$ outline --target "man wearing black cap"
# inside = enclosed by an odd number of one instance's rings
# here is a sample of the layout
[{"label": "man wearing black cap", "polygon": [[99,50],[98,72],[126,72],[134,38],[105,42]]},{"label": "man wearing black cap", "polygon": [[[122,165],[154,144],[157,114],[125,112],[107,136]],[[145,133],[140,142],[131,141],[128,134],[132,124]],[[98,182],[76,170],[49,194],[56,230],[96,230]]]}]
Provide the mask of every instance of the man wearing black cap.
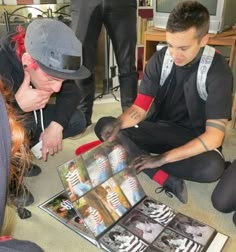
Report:
[{"label": "man wearing black cap", "polygon": [[[86,121],[82,112],[77,109],[79,97],[78,89],[73,80],[89,77],[90,73],[82,64],[82,46],[80,42],[69,27],[59,21],[48,19],[35,19],[28,27],[26,33],[21,27],[16,34],[11,34],[4,38],[0,42],[0,73],[1,77],[7,85],[11,86],[15,95],[15,104],[20,113],[27,114],[25,124],[30,140],[31,146],[41,142],[42,159],[46,160],[48,153],[52,155],[62,149],[62,139],[81,133],[86,128]],[[18,204],[28,205],[33,202],[33,197],[28,190],[24,188],[24,195],[18,197]],[[32,176],[39,174],[42,170],[33,164],[27,175]],[[53,93],[56,93],[56,100],[55,104],[47,104]],[[28,193],[29,198],[25,196],[25,192]]]}]

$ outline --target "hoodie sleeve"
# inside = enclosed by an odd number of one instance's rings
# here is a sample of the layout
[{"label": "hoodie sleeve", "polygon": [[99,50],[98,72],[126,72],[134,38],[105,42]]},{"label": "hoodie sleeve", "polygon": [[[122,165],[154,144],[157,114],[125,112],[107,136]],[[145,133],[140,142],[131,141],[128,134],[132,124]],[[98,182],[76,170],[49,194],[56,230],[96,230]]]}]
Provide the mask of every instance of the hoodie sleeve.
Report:
[{"label": "hoodie sleeve", "polygon": [[79,88],[76,86],[75,81],[71,80],[67,80],[63,82],[62,87],[60,92],[56,94],[56,111],[54,117],[52,120],[58,123],[64,128],[68,125],[69,122],[72,115],[76,109],[76,108],[79,103]]}]

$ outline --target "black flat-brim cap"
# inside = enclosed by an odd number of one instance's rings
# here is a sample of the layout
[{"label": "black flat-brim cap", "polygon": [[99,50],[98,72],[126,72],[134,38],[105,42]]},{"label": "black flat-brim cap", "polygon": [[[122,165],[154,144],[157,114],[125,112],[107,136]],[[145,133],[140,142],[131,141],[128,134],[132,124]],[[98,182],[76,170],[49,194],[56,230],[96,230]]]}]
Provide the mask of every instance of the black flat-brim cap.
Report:
[{"label": "black flat-brim cap", "polygon": [[64,79],[68,79],[72,80],[83,79],[88,78],[91,74],[89,70],[85,67],[82,65],[79,70],[75,71],[71,71],[65,72],[67,71],[62,72],[52,69],[54,68],[49,68],[45,66],[36,60],[36,61],[41,69],[49,75],[57,78]]},{"label": "black flat-brim cap", "polygon": [[62,79],[84,79],[90,77],[90,72],[82,63],[82,44],[77,38],[72,30],[66,25],[60,21],[51,19],[44,18],[40,18],[35,20],[29,24],[26,31],[25,42],[26,50],[30,55],[38,64],[41,69],[49,75],[55,77]]}]

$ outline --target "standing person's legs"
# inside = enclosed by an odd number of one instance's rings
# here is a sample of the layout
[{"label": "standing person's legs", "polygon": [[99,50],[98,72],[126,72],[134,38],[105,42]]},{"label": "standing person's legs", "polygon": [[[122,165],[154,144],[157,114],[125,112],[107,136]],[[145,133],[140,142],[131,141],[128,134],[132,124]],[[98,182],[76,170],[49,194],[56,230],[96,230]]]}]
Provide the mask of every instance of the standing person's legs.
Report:
[{"label": "standing person's legs", "polygon": [[112,42],[118,66],[119,78],[120,85],[121,105],[123,110],[132,105],[135,99],[137,94],[138,76],[136,68],[135,60],[136,54],[137,30],[136,24],[137,18],[137,5],[136,0],[118,0],[111,0],[106,2],[104,18],[104,23],[107,29]]},{"label": "standing person's legs", "polygon": [[79,107],[85,114],[87,125],[91,124],[91,120],[95,90],[95,82],[94,69],[96,61],[96,54],[99,35],[100,34],[103,21],[103,11],[102,0],[88,0],[90,1],[82,0],[71,0],[71,8],[72,28],[79,39],[82,43],[83,47],[83,63],[92,73],[90,77],[86,79],[76,81],[80,91],[81,97]]},{"label": "standing person's legs", "polygon": [[[215,208],[219,211],[225,213],[229,213],[235,211],[236,211],[236,198],[235,192],[236,174],[236,160],[233,161],[233,162],[227,169],[218,183],[212,194],[212,203]],[[233,221],[236,226],[236,212],[235,212],[233,216]]]}]

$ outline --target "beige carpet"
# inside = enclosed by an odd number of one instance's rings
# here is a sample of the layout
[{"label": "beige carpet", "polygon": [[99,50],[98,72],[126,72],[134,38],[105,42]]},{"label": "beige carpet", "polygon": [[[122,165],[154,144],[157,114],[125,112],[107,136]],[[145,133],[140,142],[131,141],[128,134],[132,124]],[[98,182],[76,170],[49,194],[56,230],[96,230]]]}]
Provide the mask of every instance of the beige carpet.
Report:
[{"label": "beige carpet", "polygon": [[[74,232],[46,213],[37,207],[42,203],[63,189],[57,172],[56,167],[75,156],[74,151],[80,145],[96,139],[95,135],[90,128],[90,131],[85,133],[79,140],[72,140],[66,139],[63,143],[63,151],[52,157],[51,156],[47,162],[39,161],[36,162],[42,167],[42,172],[39,176],[32,178],[27,178],[26,182],[29,188],[35,197],[35,203],[27,209],[32,211],[31,219],[21,220],[17,217],[15,223],[13,234],[15,238],[30,240],[36,242],[47,252],[64,252],[69,251],[73,252],[80,251],[88,252],[98,251],[100,250]],[[232,214],[223,214],[216,211],[212,206],[210,201],[211,193],[216,183],[208,184],[202,184],[191,182],[187,182],[189,198],[188,204],[184,205],[179,202],[176,198],[170,199],[163,193],[157,195],[154,191],[157,185],[146,176],[140,173],[139,177],[142,184],[147,195],[149,195],[172,207],[176,210],[199,220],[215,228],[231,237],[224,251],[231,252],[236,252],[236,228],[232,222]],[[97,101],[94,107],[93,118],[94,123],[99,118],[106,115],[111,115],[115,116],[120,114],[120,104],[114,100],[113,96],[107,95],[102,99]],[[227,159],[232,160],[236,157],[235,153],[236,145],[236,128],[234,131],[229,125],[225,142],[224,154]]]}]

